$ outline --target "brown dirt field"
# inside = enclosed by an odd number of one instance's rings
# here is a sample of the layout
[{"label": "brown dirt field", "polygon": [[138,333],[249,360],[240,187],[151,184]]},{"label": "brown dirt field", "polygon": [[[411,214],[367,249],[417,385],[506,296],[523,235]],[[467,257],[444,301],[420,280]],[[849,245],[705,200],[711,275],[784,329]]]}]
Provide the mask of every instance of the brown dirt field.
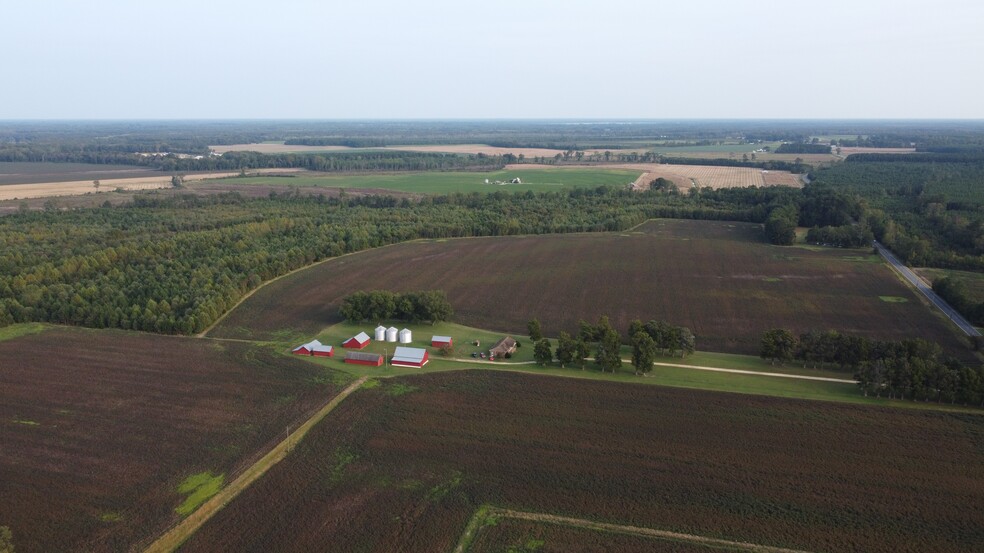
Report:
[{"label": "brown dirt field", "polygon": [[[656,164],[637,163],[633,164],[620,164],[607,164],[598,167],[639,170],[645,172],[634,183],[636,189],[643,189],[653,180],[660,177],[670,180],[683,192],[688,191],[696,185],[700,187],[716,189],[723,188],[780,185],[799,188],[803,186],[800,176],[784,171],[764,171],[756,168],[738,167]],[[514,164],[507,166],[507,169],[538,167],[550,167],[546,165]]]},{"label": "brown dirt field", "polygon": [[[552,158],[558,154],[563,154],[564,150],[540,148],[515,148],[497,147],[481,144],[460,144],[458,145],[424,145],[392,146],[384,149],[419,152],[433,152],[467,154],[503,155],[509,153],[517,155],[522,154],[527,158],[540,157]],[[616,153],[645,153],[646,149],[615,149],[609,151]],[[605,150],[589,149],[583,150],[586,155],[603,154]]]},{"label": "brown dirt field", "polygon": [[208,147],[220,155],[229,152],[250,151],[265,154],[274,154],[304,152],[327,151],[343,151],[352,149],[346,146],[335,146],[331,145],[323,146],[316,146],[294,145],[259,143],[261,144],[212,145]]},{"label": "brown dirt field", "polygon": [[[793,162],[798,158],[809,164],[819,164],[824,163],[828,164],[839,161],[841,158],[831,154],[779,154],[770,152],[768,153],[756,153],[755,161],[759,162],[770,161],[780,161]],[[712,159],[742,159],[742,153],[736,153],[736,157],[732,158],[727,152],[692,152],[667,150],[660,153],[669,158],[675,157],[686,158]]]},{"label": "brown dirt field", "polygon": [[841,147],[841,156],[845,157],[852,154],[871,153],[899,154],[914,153],[916,152],[915,148],[880,148],[858,147]]},{"label": "brown dirt field", "polygon": [[154,538],[180,517],[173,511],[185,498],[175,490],[185,477],[204,471],[226,474],[227,482],[282,438],[286,428],[306,419],[338,391],[317,366],[248,344],[112,331],[53,328],[38,334],[0,342],[0,526],[10,526],[17,553],[64,551],[127,551]]},{"label": "brown dirt field", "polygon": [[[100,180],[100,188],[94,188],[93,180],[23,184],[15,184],[0,186],[0,201],[7,200],[13,200],[106,193],[117,189],[130,190],[150,190],[171,188],[171,175],[159,175],[151,177],[146,177]],[[239,176],[239,172],[215,172],[190,174],[184,176],[184,182],[188,184],[208,179],[214,179]],[[248,174],[292,173],[304,171],[300,169],[258,169]]]},{"label": "brown dirt field", "polygon": [[[812,329],[834,329],[881,339],[920,337],[935,341],[954,352],[967,351],[947,325],[922,305],[882,262],[868,252],[833,248],[820,251],[766,244],[759,225],[705,221],[655,220],[631,233],[608,233],[418,241],[368,251],[331,260],[261,288],[215,328],[209,335],[230,338],[271,339],[282,333],[303,335],[315,333],[338,321],[337,308],[343,297],[357,290],[387,289],[397,291],[444,289],[454,308],[456,322],[479,328],[525,334],[526,322],[537,317],[550,337],[562,331],[576,332],[579,318],[593,322],[606,313],[623,333],[632,319],[659,319],[691,328],[696,335],[698,350],[758,354],[761,332],[778,326],[799,333]],[[885,303],[878,298],[887,295],[911,298],[907,303]]]},{"label": "brown dirt field", "polygon": [[[183,546],[182,553],[221,551],[254,552],[334,551],[451,552],[476,509],[481,505],[807,551],[832,551],[965,553],[984,544],[984,512],[976,508],[984,497],[984,417],[881,408],[471,370],[391,379],[352,395],[308,435],[292,455],[226,507]],[[574,543],[569,553],[599,550]]]}]

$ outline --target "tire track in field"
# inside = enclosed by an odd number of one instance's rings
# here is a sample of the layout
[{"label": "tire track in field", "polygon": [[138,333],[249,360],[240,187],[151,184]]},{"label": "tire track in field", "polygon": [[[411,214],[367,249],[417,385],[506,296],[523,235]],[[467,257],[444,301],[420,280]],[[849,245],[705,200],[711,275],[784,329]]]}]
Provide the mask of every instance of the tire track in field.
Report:
[{"label": "tire track in field", "polygon": [[724,547],[741,550],[750,553],[810,553],[805,551],[716,538],[634,526],[597,522],[592,520],[493,507],[479,509],[469,522],[453,553],[467,553],[474,537],[481,528],[482,520],[489,517],[505,518],[558,525],[590,530],[649,538],[670,540],[711,547]]},{"label": "tire track in field", "polygon": [[144,553],[169,553],[176,550],[213,516],[220,511],[244,490],[261,477],[271,468],[285,458],[292,447],[302,440],[308,431],[344,400],[362,386],[369,378],[365,376],[355,381],[330,400],[326,405],[274,447],[258,461],[244,471],[239,476],[191,514],[157,539],[146,549]]}]

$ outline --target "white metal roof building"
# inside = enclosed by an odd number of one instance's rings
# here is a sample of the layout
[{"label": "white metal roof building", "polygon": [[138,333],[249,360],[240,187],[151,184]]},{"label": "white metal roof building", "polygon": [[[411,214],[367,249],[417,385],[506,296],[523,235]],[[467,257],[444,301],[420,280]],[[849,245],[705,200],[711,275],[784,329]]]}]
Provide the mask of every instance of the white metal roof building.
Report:
[{"label": "white metal roof building", "polygon": [[426,349],[419,348],[397,347],[390,363],[394,366],[398,366],[420,368],[424,366],[430,360]]}]

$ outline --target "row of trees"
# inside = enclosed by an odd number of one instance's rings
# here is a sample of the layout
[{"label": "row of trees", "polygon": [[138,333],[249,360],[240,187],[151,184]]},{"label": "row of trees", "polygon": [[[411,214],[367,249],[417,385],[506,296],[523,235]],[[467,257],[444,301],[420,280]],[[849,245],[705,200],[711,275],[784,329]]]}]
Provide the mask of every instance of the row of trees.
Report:
[{"label": "row of trees", "polygon": [[580,320],[578,335],[572,336],[566,332],[560,332],[555,352],[551,350],[551,344],[542,334],[539,321],[535,318],[528,323],[530,338],[534,345],[534,358],[538,364],[545,365],[556,359],[562,367],[572,364],[579,364],[583,371],[588,356],[594,351],[594,360],[603,372],[615,372],[622,366],[621,349],[624,344],[632,346],[632,364],[637,375],[649,373],[658,355],[688,355],[695,350],[695,337],[688,328],[675,326],[663,321],[650,320],[647,324],[638,319],[630,322],[628,336],[623,338],[611,324],[607,316],[602,316],[595,325]]},{"label": "row of trees", "polygon": [[950,277],[934,279],[932,286],[933,290],[948,303],[964,315],[969,321],[978,326],[984,326],[984,302],[977,302],[970,298],[966,286],[962,280]]},{"label": "row of trees", "polygon": [[898,341],[881,341],[830,331],[810,331],[797,337],[786,329],[771,329],[762,334],[760,357],[780,364],[796,359],[805,366],[821,367],[831,364],[840,370],[852,370],[865,395],[885,396],[892,398],[969,404],[984,406],[984,366],[972,367],[961,364],[958,360],[944,356],[939,345],[920,339],[909,339]]},{"label": "row of trees", "polygon": [[427,322],[434,323],[451,320],[453,309],[444,291],[423,291],[400,293],[382,290],[356,292],[344,298],[339,308],[340,315],[349,321],[356,322],[378,321],[395,319],[412,322]]}]

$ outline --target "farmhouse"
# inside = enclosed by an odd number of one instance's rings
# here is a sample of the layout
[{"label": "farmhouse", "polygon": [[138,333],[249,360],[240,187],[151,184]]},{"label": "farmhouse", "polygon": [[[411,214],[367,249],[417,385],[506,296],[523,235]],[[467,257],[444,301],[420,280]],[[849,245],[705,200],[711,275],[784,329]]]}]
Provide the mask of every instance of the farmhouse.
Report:
[{"label": "farmhouse", "polygon": [[344,360],[345,363],[373,366],[381,366],[384,361],[383,355],[374,353],[362,352],[348,352]]},{"label": "farmhouse", "polygon": [[453,339],[448,336],[438,336],[434,335],[436,336],[432,336],[431,345],[433,347],[449,347],[453,346]]},{"label": "farmhouse", "polygon": [[391,364],[394,366],[416,368],[421,368],[428,363],[429,359],[427,350],[419,348],[397,347],[391,360]]},{"label": "farmhouse", "polygon": [[489,351],[491,355],[498,357],[502,357],[509,353],[511,355],[515,352],[517,345],[516,341],[512,338],[507,336],[496,342]]},{"label": "farmhouse", "polygon": [[364,332],[360,332],[359,334],[343,342],[342,346],[346,348],[353,349],[362,349],[369,345],[370,341],[370,337]]}]

